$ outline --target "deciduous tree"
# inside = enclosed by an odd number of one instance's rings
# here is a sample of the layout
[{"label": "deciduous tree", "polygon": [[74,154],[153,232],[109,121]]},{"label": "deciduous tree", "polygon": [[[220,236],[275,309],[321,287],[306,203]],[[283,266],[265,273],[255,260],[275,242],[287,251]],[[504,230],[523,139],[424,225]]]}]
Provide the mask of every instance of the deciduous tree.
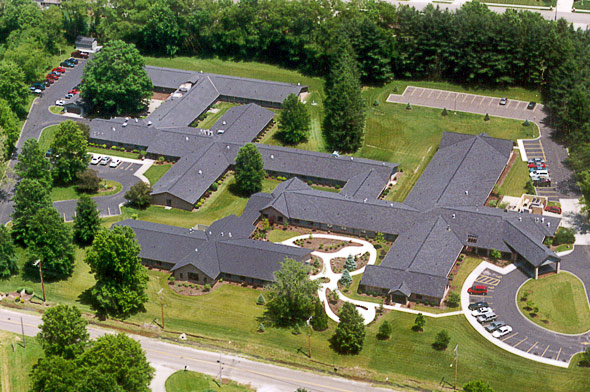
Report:
[{"label": "deciduous tree", "polygon": [[83,353],[88,343],[89,335],[86,329],[88,323],[82,316],[78,308],[74,306],[62,305],[57,305],[45,311],[42,317],[42,323],[37,338],[41,344],[46,356],[59,356],[65,359],[74,359]]},{"label": "deciduous tree", "polygon": [[86,245],[91,244],[100,228],[100,218],[96,203],[88,195],[83,194],[77,202],[76,213],[74,220],[74,238],[79,244]]},{"label": "deciduous tree", "polygon": [[92,169],[86,169],[77,176],[78,178],[77,187],[79,191],[84,192],[90,193],[94,193],[98,192],[100,185],[101,179],[98,175],[97,171]]},{"label": "deciduous tree", "polygon": [[0,98],[0,135],[4,135],[4,144],[3,153],[5,157],[9,157],[19,137],[19,127],[17,114],[13,111],[8,102],[4,99]]},{"label": "deciduous tree", "polygon": [[365,336],[365,331],[364,320],[357,310],[355,305],[349,302],[345,302],[341,308],[339,315],[340,321],[331,340],[332,345],[337,352],[345,354],[357,354],[362,350]]},{"label": "deciduous tree", "polygon": [[26,140],[18,157],[18,161],[15,167],[16,174],[21,178],[35,179],[44,187],[50,191],[53,180],[51,174],[51,166],[49,162],[45,157],[44,152],[40,150],[39,144],[35,138]]},{"label": "deciduous tree", "polygon": [[16,262],[16,254],[14,245],[10,234],[8,230],[4,225],[0,225],[0,279],[6,279],[13,275],[17,273],[18,269]]},{"label": "deciduous tree", "polygon": [[147,184],[142,181],[140,181],[135,184],[125,193],[124,197],[128,202],[132,206],[141,209],[145,209],[150,205],[151,201],[151,196],[152,188]]},{"label": "deciduous tree", "polygon": [[388,340],[391,336],[393,332],[393,329],[390,323],[386,320],[380,325],[377,337],[380,340]]},{"label": "deciduous tree", "polygon": [[71,184],[76,180],[78,175],[85,170],[91,158],[87,154],[87,140],[82,130],[78,127],[77,123],[71,120],[67,120],[60,124],[55,134],[55,137],[51,145],[53,157],[53,177],[55,181],[64,184]]},{"label": "deciduous tree", "polygon": [[25,77],[18,65],[11,61],[2,60],[0,63],[0,97],[8,102],[11,109],[17,114],[24,114],[28,95],[29,94],[28,89],[25,83]]},{"label": "deciduous tree", "polygon": [[240,149],[237,155],[235,163],[235,174],[236,184],[239,192],[248,195],[253,194],[262,190],[262,182],[265,178],[264,163],[260,153],[254,144],[248,143]]},{"label": "deciduous tree", "polygon": [[311,123],[311,118],[306,107],[295,94],[291,94],[282,102],[282,110],[279,116],[279,128],[280,130],[278,135],[285,144],[297,144],[306,140],[309,134]]},{"label": "deciduous tree", "polygon": [[33,217],[37,211],[46,207],[51,207],[51,202],[49,197],[48,190],[35,179],[23,178],[17,185],[13,199],[14,203],[14,209],[12,215],[13,221],[12,234],[16,241],[23,243],[27,242],[33,221]]},{"label": "deciduous tree", "polygon": [[143,28],[143,47],[152,52],[172,56],[177,52],[181,37],[181,31],[178,25],[177,17],[169,6],[169,2],[165,0],[156,0],[150,7],[147,13],[147,22]]},{"label": "deciduous tree", "polygon": [[125,317],[142,309],[144,304],[148,299],[146,292],[148,277],[146,271],[139,258],[140,246],[135,240],[135,234],[131,228],[124,226],[116,226],[109,230],[104,229],[98,232],[89,251],[86,256],[86,261],[89,265],[96,280],[96,285],[90,290],[98,313]]}]

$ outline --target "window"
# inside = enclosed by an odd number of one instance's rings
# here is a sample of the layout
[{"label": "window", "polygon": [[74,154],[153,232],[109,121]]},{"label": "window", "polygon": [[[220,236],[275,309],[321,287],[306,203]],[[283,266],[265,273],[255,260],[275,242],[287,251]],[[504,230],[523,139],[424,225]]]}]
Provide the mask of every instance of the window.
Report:
[{"label": "window", "polygon": [[283,222],[283,218],[284,217],[280,216],[278,218],[277,216],[277,221],[282,223]]},{"label": "window", "polygon": [[166,199],[166,206],[171,207],[172,200],[170,199]]},{"label": "window", "polygon": [[204,277],[204,283],[207,283],[207,279],[208,278]]},{"label": "window", "polygon": [[182,281],[183,277],[183,273],[179,273],[179,277]]},{"label": "window", "polygon": [[195,281],[199,281],[199,275],[195,273],[189,272],[188,275],[188,279],[191,280]]},{"label": "window", "polygon": [[423,296],[418,294],[416,294],[416,299],[420,300],[421,298],[422,300]]},{"label": "window", "polygon": [[468,234],[467,241],[469,243],[477,243],[478,236],[474,234]]}]

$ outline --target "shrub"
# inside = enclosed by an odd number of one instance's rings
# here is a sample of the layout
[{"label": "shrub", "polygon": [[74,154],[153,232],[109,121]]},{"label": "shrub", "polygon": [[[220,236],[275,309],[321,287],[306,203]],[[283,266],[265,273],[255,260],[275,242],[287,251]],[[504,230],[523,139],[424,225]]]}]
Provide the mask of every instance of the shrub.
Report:
[{"label": "shrub", "polygon": [[264,324],[260,323],[258,327],[258,332],[262,333],[266,331],[265,330]]},{"label": "shrub", "polygon": [[489,121],[490,119],[490,117],[488,113],[486,113],[484,117],[484,121]]},{"label": "shrub", "polygon": [[451,292],[448,297],[446,301],[449,307],[458,307],[460,300],[460,294],[456,292]]},{"label": "shrub", "polygon": [[160,156],[159,158],[158,156],[158,162],[163,163],[165,161],[165,157],[164,156]]},{"label": "shrub", "polygon": [[498,200],[490,200],[489,205],[489,206],[494,208],[497,207]]},{"label": "shrub", "polygon": [[346,269],[345,269],[339,281],[340,284],[344,286],[349,287],[352,282],[352,278],[348,270]]},{"label": "shrub", "polygon": [[218,184],[214,182],[214,183],[211,184],[210,189],[213,191],[217,191],[218,189]]},{"label": "shrub", "polygon": [[311,180],[308,180],[307,183],[310,187],[313,183]]},{"label": "shrub", "polygon": [[531,180],[530,179],[526,181],[525,188],[525,192],[528,194],[532,195],[536,195],[536,191],[534,186]]},{"label": "shrub", "polygon": [[211,286],[210,284],[209,284],[205,284],[204,286],[204,290],[208,292],[209,290],[210,292]]},{"label": "shrub", "polygon": [[490,253],[491,257],[496,260],[500,259],[501,257],[502,256],[500,251],[496,250],[491,250]]},{"label": "shrub", "polygon": [[422,331],[426,321],[425,318],[422,313],[418,313],[418,314],[416,317],[415,322],[412,328],[413,330],[418,332],[421,331]]},{"label": "shrub", "polygon": [[582,354],[579,363],[580,366],[589,367],[590,367],[590,347],[588,347]]},{"label": "shrub", "polygon": [[292,330],[292,334],[295,335],[300,335],[301,333],[301,329],[299,325],[300,324],[295,324],[295,325]]},{"label": "shrub", "polygon": [[379,102],[376,98],[373,104],[373,106],[379,106]]},{"label": "shrub", "polygon": [[391,325],[388,321],[384,321],[384,322],[379,328],[378,335],[377,333],[377,338],[380,340],[387,340],[391,337],[393,330],[392,326]]},{"label": "shrub", "polygon": [[412,108],[409,102],[406,107],[407,110],[412,110]]},{"label": "shrub", "polygon": [[527,120],[526,120],[521,124],[526,127],[529,126],[530,126],[530,122]]},{"label": "shrub", "polygon": [[265,297],[264,297],[262,293],[258,296],[256,303],[258,305],[265,305],[266,303]]},{"label": "shrub", "polygon": [[78,175],[78,182],[77,187],[81,192],[96,193],[99,189],[99,187],[101,180],[96,171],[92,169],[87,169]]},{"label": "shrub", "polygon": [[463,391],[466,392],[494,392],[494,391],[491,386],[487,382],[480,380],[474,380],[476,381],[471,381],[463,385]]},{"label": "shrub", "polygon": [[169,284],[174,284],[175,280],[175,277],[171,275],[171,276],[168,277],[168,280]]},{"label": "shrub", "polygon": [[33,290],[28,288],[25,288],[25,292],[27,295],[31,295],[33,294]]},{"label": "shrub", "polygon": [[434,341],[433,346],[436,350],[444,350],[447,348],[450,341],[450,336],[448,332],[449,331],[442,329],[436,336]]},{"label": "shrub", "polygon": [[447,116],[448,114],[448,112],[446,108],[444,108],[441,114],[443,116]]},{"label": "shrub", "polygon": [[141,157],[145,157],[147,155],[147,151],[145,150],[141,150],[139,153],[139,154]]},{"label": "shrub", "polygon": [[554,245],[567,244],[573,244],[575,241],[575,232],[574,230],[570,228],[560,227],[556,233],[553,241]]},{"label": "shrub", "polygon": [[354,271],[356,268],[356,263],[352,255],[350,254],[349,254],[346,260],[344,268],[349,271]]},{"label": "shrub", "polygon": [[132,214],[131,218],[134,220],[137,220],[138,218],[138,214],[134,214],[136,213]]},{"label": "shrub", "polygon": [[319,268],[320,267],[320,263],[319,259],[315,258],[317,259],[314,259],[313,265],[315,268]]}]

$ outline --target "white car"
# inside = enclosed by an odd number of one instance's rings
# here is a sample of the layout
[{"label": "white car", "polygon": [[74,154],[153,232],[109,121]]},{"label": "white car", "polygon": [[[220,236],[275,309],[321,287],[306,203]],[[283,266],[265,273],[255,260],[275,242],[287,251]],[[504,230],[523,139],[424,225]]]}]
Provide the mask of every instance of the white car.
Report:
[{"label": "white car", "polygon": [[506,325],[499,328],[495,331],[492,334],[493,337],[498,338],[502,337],[512,332],[512,327],[508,325]]},{"label": "white car", "polygon": [[121,160],[116,158],[112,160],[109,166],[112,168],[114,168],[118,167],[121,162]]},{"label": "white car", "polygon": [[100,165],[106,165],[110,162],[112,158],[109,156],[105,156],[101,158]]},{"label": "white car", "polygon": [[488,307],[482,307],[471,312],[472,316],[476,317],[480,316],[484,314],[492,311],[492,309]]},{"label": "white car", "polygon": [[65,105],[65,101],[63,100],[57,100],[55,103],[55,105],[59,106],[63,106]]},{"label": "white car", "polygon": [[98,155],[95,155],[91,160],[91,165],[96,165],[101,161],[102,157]]}]

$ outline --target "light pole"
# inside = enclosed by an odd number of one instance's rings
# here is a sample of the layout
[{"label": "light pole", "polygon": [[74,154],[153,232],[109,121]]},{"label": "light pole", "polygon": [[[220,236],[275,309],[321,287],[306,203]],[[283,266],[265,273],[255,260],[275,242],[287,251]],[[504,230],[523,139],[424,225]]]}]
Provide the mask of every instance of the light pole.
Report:
[{"label": "light pole", "polygon": [[311,326],[310,322],[313,317],[311,315],[307,321],[308,329],[308,355],[311,360]]},{"label": "light pole", "polygon": [[454,384],[454,389],[452,390],[456,390],[457,380],[458,362],[458,346],[457,344],[454,350],[455,356],[455,365]]},{"label": "light pole", "polygon": [[44,287],[44,283],[42,269],[42,263],[41,259],[38,259],[34,264],[36,267],[37,265],[39,266],[41,285],[42,283],[42,289],[43,301],[45,304],[46,300],[46,299]]},{"label": "light pole", "polygon": [[163,309],[163,300],[161,294],[163,290],[163,288],[161,288],[158,293],[160,299],[161,307],[161,312],[162,330],[166,329],[165,328],[164,314]]}]

